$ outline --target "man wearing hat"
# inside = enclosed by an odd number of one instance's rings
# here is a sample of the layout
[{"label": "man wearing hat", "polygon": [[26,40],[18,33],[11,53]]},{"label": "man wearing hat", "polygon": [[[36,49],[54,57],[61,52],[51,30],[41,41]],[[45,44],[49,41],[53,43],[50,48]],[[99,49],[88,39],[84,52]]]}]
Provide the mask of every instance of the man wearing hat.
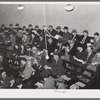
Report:
[{"label": "man wearing hat", "polygon": [[44,35],[40,35],[39,37],[38,46],[41,50],[45,49],[45,38],[42,36]]},{"label": "man wearing hat", "polygon": [[29,24],[28,29],[25,30],[31,35],[33,33],[32,30],[33,32],[32,24]]},{"label": "man wearing hat", "polygon": [[59,36],[63,37],[63,32],[61,31],[61,27],[59,26],[57,26],[56,31],[57,31],[57,35],[61,35]]},{"label": "man wearing hat", "polygon": [[40,33],[41,35],[41,28],[40,30],[38,24],[37,26],[36,24],[35,29],[39,35]]},{"label": "man wearing hat", "polygon": [[50,75],[51,73],[51,75],[56,77],[59,76],[64,75],[65,71],[66,71],[63,64],[63,61],[60,57],[59,53],[55,52],[54,51],[53,57],[54,59],[51,65],[48,65],[51,67],[44,66],[45,69],[48,74],[48,71]]},{"label": "man wearing hat", "polygon": [[13,25],[11,24],[9,24],[8,32],[11,34],[13,34]]},{"label": "man wearing hat", "polygon": [[71,39],[75,41],[75,42],[79,42],[80,37],[79,36],[78,34],[77,36],[77,30],[75,29],[73,29],[71,33],[72,35]]},{"label": "man wearing hat", "polygon": [[50,24],[49,29],[50,35],[55,36],[56,34],[56,30],[52,28],[54,27],[51,25]]},{"label": "man wearing hat", "polygon": [[82,37],[81,35],[81,39],[80,43],[83,44],[85,50],[87,47],[87,43],[90,43],[91,38],[88,36],[89,32],[88,34],[88,30],[84,30],[83,33]]},{"label": "man wearing hat", "polygon": [[0,33],[4,32],[5,28],[6,30],[5,24],[2,24],[0,28]]},{"label": "man wearing hat", "polygon": [[100,37],[98,32],[94,33],[94,34],[93,47],[94,51],[100,52]]},{"label": "man wearing hat", "polygon": [[71,37],[71,33],[70,35],[69,30],[67,26],[66,25],[63,29],[63,37],[64,43],[69,40],[70,40]]},{"label": "man wearing hat", "polygon": [[17,22],[14,29],[16,29],[18,31],[20,27],[18,23]]}]

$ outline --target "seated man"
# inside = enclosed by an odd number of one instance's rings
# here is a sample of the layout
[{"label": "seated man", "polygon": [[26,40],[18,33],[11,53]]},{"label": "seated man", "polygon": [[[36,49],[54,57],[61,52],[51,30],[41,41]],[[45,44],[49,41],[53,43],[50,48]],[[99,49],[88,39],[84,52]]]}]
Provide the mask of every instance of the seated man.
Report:
[{"label": "seated man", "polygon": [[87,43],[90,43],[91,39],[88,35],[89,34],[88,30],[84,30],[83,33],[83,35],[81,37],[81,41],[80,42],[83,46],[84,49],[88,48],[87,47]]},{"label": "seated man", "polygon": [[10,87],[10,81],[8,75],[7,76],[6,72],[2,72],[1,76],[0,77],[0,83],[1,87],[0,85],[1,88],[6,88]]},{"label": "seated man", "polygon": [[79,42],[80,40],[80,38],[78,34],[77,35],[77,30],[75,29],[73,29],[71,33],[72,35],[71,39],[75,41],[75,42]]},{"label": "seated man", "polygon": [[[96,76],[98,76],[98,72],[97,74],[98,70],[97,68],[100,63],[100,53],[98,53],[91,59],[91,63],[87,66],[87,69],[94,71],[96,74]],[[92,75],[92,73],[85,71],[84,74],[90,76]]]},{"label": "seated man", "polygon": [[95,33],[94,34],[93,47],[94,51],[100,51],[100,40],[99,33],[97,32]]},{"label": "seated man", "polygon": [[[55,53],[53,54],[53,58],[54,58],[53,63],[51,63],[49,66],[47,65],[44,66],[44,67],[49,76],[48,74],[57,77],[57,76],[60,76],[63,75],[65,73],[65,68],[64,69],[63,60],[61,59],[58,53],[55,52]],[[49,66],[51,66],[49,67]]]},{"label": "seated man", "polygon": [[81,62],[79,63],[78,64],[82,66],[82,65],[90,63],[91,59],[94,57],[95,53],[94,54],[92,46],[88,46],[87,50],[85,51],[78,47],[79,51],[76,56],[73,57],[75,61]]}]

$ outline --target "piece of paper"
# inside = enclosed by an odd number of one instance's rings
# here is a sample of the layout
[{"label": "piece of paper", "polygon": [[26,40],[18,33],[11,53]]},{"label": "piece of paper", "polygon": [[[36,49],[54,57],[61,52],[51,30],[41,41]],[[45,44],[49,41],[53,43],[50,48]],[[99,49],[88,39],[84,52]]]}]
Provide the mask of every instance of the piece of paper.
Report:
[{"label": "piece of paper", "polygon": [[78,83],[74,83],[77,85],[81,87],[83,87],[87,85],[81,82],[76,82]]},{"label": "piece of paper", "polygon": [[43,84],[39,82],[38,81],[35,85],[39,87],[43,87]]},{"label": "piece of paper", "polygon": [[63,75],[60,77],[67,81],[68,81],[72,79],[66,76],[67,75]]}]

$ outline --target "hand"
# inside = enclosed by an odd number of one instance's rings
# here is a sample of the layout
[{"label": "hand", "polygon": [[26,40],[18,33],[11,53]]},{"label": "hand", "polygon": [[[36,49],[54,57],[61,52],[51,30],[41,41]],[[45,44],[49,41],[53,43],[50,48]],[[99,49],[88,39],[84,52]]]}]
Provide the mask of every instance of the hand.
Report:
[{"label": "hand", "polygon": [[46,65],[43,67],[46,69],[50,69],[52,68]]},{"label": "hand", "polygon": [[82,64],[86,64],[86,62],[84,61],[82,61]]},{"label": "hand", "polygon": [[90,64],[92,65],[97,65],[99,63],[95,62],[93,63]]}]

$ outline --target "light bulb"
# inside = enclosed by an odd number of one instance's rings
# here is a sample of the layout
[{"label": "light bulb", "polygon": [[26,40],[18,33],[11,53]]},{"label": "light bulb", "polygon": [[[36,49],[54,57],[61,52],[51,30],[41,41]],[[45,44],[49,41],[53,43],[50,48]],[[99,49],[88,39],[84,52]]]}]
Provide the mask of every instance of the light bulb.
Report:
[{"label": "light bulb", "polygon": [[20,4],[17,8],[19,11],[22,11],[24,8],[25,7]]},{"label": "light bulb", "polygon": [[46,59],[49,59],[49,57],[50,56],[46,55]]}]

